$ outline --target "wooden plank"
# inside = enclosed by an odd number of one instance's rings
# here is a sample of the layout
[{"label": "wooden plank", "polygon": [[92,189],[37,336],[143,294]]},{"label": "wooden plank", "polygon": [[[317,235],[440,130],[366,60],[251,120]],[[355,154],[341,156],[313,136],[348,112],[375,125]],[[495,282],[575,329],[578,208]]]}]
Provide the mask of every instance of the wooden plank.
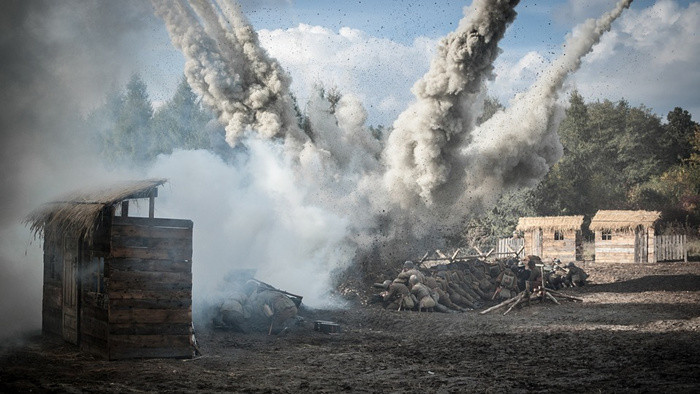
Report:
[{"label": "wooden plank", "polygon": [[120,348],[185,348],[190,346],[190,335],[188,333],[184,335],[110,335],[109,342],[110,351]]},{"label": "wooden plank", "polygon": [[145,280],[123,281],[118,281],[114,282],[106,278],[105,281],[105,285],[108,293],[116,292],[135,291],[133,292],[150,291],[182,291],[184,290],[191,291],[192,285],[191,281],[173,282],[150,282]]},{"label": "wooden plank", "polygon": [[135,217],[114,217],[113,226],[132,225],[136,225],[158,227],[187,228],[193,228],[193,223],[191,220],[181,219],[147,218]]},{"label": "wooden plank", "polygon": [[172,323],[148,324],[115,323],[114,323],[109,325],[109,331],[110,335],[190,335],[191,324],[185,323],[174,324]]},{"label": "wooden plank", "polygon": [[109,358],[111,360],[142,358],[193,358],[193,350],[191,346],[187,347],[175,348],[120,348],[110,349]]},{"label": "wooden plank", "polygon": [[50,334],[61,335],[62,333],[62,311],[59,309],[44,309],[42,312],[42,332]]},{"label": "wooden plank", "polygon": [[142,309],[110,310],[109,317],[109,323],[155,324],[162,323],[185,323],[190,324],[192,320],[191,314],[191,310],[189,309]]},{"label": "wooden plank", "polygon": [[81,335],[89,335],[95,338],[98,338],[106,341],[108,336],[108,325],[106,321],[90,317],[83,316],[81,319]]},{"label": "wooden plank", "polygon": [[180,250],[191,250],[192,244],[189,239],[157,238],[129,237],[113,237],[111,247],[114,248],[146,248],[158,250],[167,250],[171,249]]},{"label": "wooden plank", "polygon": [[191,272],[192,263],[188,261],[158,260],[140,259],[118,259],[109,259],[104,266],[107,273],[113,270],[128,271],[140,271],[163,272]]},{"label": "wooden plank", "polygon": [[62,308],[62,288],[57,286],[53,286],[45,284],[43,289],[43,293],[42,304],[46,307],[56,308],[58,309]]},{"label": "wooden plank", "polygon": [[82,335],[80,347],[82,351],[95,355],[101,358],[108,359],[108,344],[106,339],[96,338],[90,335]]},{"label": "wooden plank", "polygon": [[121,225],[112,227],[112,238],[133,237],[152,238],[164,238],[185,240],[188,239],[192,239],[193,232],[191,227],[178,228],[168,227],[138,226],[139,225]]},{"label": "wooden plank", "polygon": [[150,282],[175,283],[185,283],[183,282],[192,283],[192,272],[160,272],[138,271],[125,271],[111,270],[108,277],[111,285],[117,282],[139,282],[143,281]]},{"label": "wooden plank", "polygon": [[183,290],[173,290],[169,289],[165,290],[141,290],[131,289],[108,291],[110,301],[120,299],[186,299],[184,298],[191,299],[192,295],[191,288]]},{"label": "wooden plank", "polygon": [[110,299],[109,304],[110,311],[121,309],[178,309],[189,308],[192,304],[191,298],[181,298],[179,299]]},{"label": "wooden plank", "polygon": [[111,253],[111,257],[116,258],[126,258],[149,259],[178,260],[191,260],[192,256],[192,245],[181,245],[178,247],[167,249],[154,249],[145,247],[139,248],[132,248],[112,245]]},{"label": "wooden plank", "polygon": [[94,306],[88,306],[86,305],[81,308],[81,317],[86,317],[93,318],[98,320],[107,321],[108,317],[108,313],[107,309]]}]

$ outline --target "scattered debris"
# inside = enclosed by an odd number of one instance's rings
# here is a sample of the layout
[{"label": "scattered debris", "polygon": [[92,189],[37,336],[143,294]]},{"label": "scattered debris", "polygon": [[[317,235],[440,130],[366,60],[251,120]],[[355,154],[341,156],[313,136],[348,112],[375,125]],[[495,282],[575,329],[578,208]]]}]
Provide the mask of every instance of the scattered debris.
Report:
[{"label": "scattered debris", "polygon": [[334,322],[329,321],[315,320],[314,323],[314,330],[320,332],[329,334],[334,333],[340,333],[340,325]]}]

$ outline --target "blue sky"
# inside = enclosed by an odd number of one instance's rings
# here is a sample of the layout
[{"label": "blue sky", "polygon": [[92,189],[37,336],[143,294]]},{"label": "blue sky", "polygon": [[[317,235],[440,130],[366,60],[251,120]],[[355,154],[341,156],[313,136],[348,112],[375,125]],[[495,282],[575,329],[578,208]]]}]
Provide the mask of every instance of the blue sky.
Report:
[{"label": "blue sky", "polygon": [[[261,42],[291,75],[294,81],[292,87],[302,104],[314,83],[336,86],[343,92],[358,95],[370,112],[369,123],[389,124],[411,99],[410,86],[427,70],[432,52],[439,39],[454,29],[463,15],[463,9],[471,1],[360,0],[338,1],[312,0],[243,0],[243,9],[260,36]],[[636,1],[613,26],[594,53],[587,56],[581,69],[570,78],[567,89],[578,88],[587,100],[626,99],[633,105],[646,105],[662,116],[679,105],[700,118],[700,73],[696,65],[700,63],[700,40],[694,32],[700,23],[700,6],[697,1],[678,0]],[[516,93],[527,89],[541,70],[560,53],[566,36],[574,26],[589,18],[599,16],[615,4],[615,0],[577,0],[525,1],[516,8],[518,16],[499,46],[504,50],[496,63],[497,79],[489,85],[490,93],[505,104]],[[157,20],[134,67],[143,73],[156,103],[168,99],[184,67],[184,60],[169,43],[164,29]],[[303,48],[303,53],[290,51],[291,47]],[[348,55],[343,60],[337,56],[341,53]]]}]

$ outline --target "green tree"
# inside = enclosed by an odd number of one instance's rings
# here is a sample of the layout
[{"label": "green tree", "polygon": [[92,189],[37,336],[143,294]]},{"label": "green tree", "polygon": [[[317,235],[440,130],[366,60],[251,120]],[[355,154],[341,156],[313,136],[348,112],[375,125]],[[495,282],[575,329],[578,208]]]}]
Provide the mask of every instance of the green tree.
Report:
[{"label": "green tree", "polygon": [[196,95],[191,89],[184,76],[180,82],[172,98],[156,111],[152,123],[152,134],[157,138],[152,153],[156,154],[163,153],[170,153],[175,149],[205,149],[210,147],[209,136],[205,133],[206,124],[213,119],[213,115],[202,108]]},{"label": "green tree", "polygon": [[671,165],[680,163],[689,158],[692,150],[691,143],[697,123],[693,121],[690,112],[679,107],[675,107],[674,110],[669,112],[667,116],[668,123],[665,126],[666,135],[664,139],[660,141],[662,147],[666,149],[668,153],[667,159]]},{"label": "green tree", "polygon": [[134,73],[127,85],[125,92],[109,146],[113,151],[110,157],[118,161],[130,159],[137,163],[142,163],[152,157],[152,153],[155,148],[155,137],[150,132],[150,122],[153,115],[153,108],[147,93],[147,87],[138,73]]}]

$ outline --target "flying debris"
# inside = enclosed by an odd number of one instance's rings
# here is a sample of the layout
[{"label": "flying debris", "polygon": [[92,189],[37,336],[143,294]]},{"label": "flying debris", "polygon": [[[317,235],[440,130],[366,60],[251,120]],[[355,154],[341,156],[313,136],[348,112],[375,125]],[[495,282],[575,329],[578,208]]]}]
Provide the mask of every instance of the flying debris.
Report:
[{"label": "flying debris", "polygon": [[[298,260],[315,262],[314,272],[324,272],[330,287],[332,270],[342,269],[373,254],[389,265],[398,253],[405,255],[439,245],[468,219],[490,209],[504,192],[537,185],[564,153],[557,132],[563,112],[556,102],[566,77],[580,67],[581,61],[632,0],[623,0],[601,18],[588,20],[573,30],[563,52],[527,91],[513,98],[511,105],[479,125],[475,124],[486,96],[485,82],[493,77],[494,62],[501,51],[498,45],[509,25],[515,21],[518,0],[473,0],[455,31],[442,38],[428,72],[412,87],[415,100],[396,120],[388,137],[379,141],[365,127],[366,113],[359,99],[346,92],[332,99],[322,93],[310,100],[304,132],[299,128],[290,92],[290,80],[279,63],[261,47],[257,35],[234,0],[152,0],[157,14],[163,18],[173,43],[187,58],[185,73],[190,84],[225,126],[228,144],[242,144],[249,148],[247,160],[256,160],[258,155],[277,155],[282,171],[269,174],[275,192],[283,194],[279,205],[270,209],[288,213],[282,220],[293,222],[301,215],[314,217],[326,235],[326,244],[306,230],[293,235],[301,240],[292,244],[308,242]],[[260,176],[252,171],[249,178]]]}]

